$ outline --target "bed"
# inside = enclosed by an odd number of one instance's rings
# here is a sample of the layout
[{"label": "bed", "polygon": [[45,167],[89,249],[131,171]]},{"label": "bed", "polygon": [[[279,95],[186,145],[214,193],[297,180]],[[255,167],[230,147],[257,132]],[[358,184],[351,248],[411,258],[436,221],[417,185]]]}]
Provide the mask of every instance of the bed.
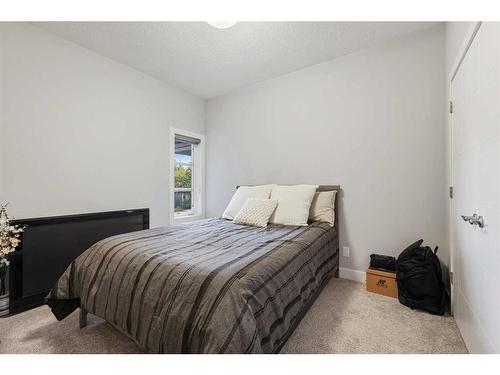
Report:
[{"label": "bed", "polygon": [[[308,226],[293,226],[271,225],[261,228],[238,225],[221,218],[210,219],[113,236],[96,243],[71,263],[52,290],[47,301],[57,319],[61,320],[80,307],[84,319],[87,311],[104,319],[133,340],[144,350],[153,353],[278,353],[318,294],[331,276],[338,276],[338,222],[336,213],[335,227],[325,223],[313,223]],[[339,189],[331,186],[319,189]]]}]

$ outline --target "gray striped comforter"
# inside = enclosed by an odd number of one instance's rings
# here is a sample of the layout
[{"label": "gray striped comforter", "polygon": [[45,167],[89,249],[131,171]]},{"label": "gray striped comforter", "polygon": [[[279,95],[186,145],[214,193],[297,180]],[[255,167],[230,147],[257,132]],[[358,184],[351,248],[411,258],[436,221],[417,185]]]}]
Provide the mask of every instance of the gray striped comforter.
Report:
[{"label": "gray striped comforter", "polygon": [[321,222],[306,227],[274,226],[259,228],[237,225],[223,219],[209,219],[196,222],[135,232],[111,237],[96,243],[73,262],[61,277],[49,295],[49,304],[52,308],[76,301],[80,302],[89,312],[105,319],[147,351],[159,353],[271,353],[279,351],[328,276],[338,273],[338,245],[337,230]]}]

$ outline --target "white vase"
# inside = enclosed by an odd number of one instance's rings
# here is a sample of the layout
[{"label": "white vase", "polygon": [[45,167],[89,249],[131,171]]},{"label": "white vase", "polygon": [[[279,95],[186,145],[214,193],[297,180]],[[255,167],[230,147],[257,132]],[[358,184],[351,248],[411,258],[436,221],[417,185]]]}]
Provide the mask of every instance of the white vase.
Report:
[{"label": "white vase", "polygon": [[9,295],[8,293],[6,294],[0,295],[0,317],[3,316],[5,316],[9,314]]}]

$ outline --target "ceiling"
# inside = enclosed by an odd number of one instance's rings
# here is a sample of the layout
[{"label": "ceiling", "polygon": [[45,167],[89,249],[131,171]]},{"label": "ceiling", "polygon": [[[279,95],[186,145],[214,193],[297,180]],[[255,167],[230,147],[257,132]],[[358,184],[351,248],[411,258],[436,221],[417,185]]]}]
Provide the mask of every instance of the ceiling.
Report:
[{"label": "ceiling", "polygon": [[43,22],[36,25],[74,42],[203,98],[214,97],[247,85],[269,79],[369,47],[437,25],[431,22],[241,22],[228,29],[216,29],[204,22]]}]

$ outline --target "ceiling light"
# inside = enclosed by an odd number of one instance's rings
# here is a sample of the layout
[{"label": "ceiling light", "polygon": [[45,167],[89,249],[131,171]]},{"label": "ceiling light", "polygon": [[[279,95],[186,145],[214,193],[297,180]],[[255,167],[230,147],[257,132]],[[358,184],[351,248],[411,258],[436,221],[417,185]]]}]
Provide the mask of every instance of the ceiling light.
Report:
[{"label": "ceiling light", "polygon": [[233,26],[238,22],[226,21],[206,21],[208,24],[216,28],[221,29],[226,29],[231,27]]}]

